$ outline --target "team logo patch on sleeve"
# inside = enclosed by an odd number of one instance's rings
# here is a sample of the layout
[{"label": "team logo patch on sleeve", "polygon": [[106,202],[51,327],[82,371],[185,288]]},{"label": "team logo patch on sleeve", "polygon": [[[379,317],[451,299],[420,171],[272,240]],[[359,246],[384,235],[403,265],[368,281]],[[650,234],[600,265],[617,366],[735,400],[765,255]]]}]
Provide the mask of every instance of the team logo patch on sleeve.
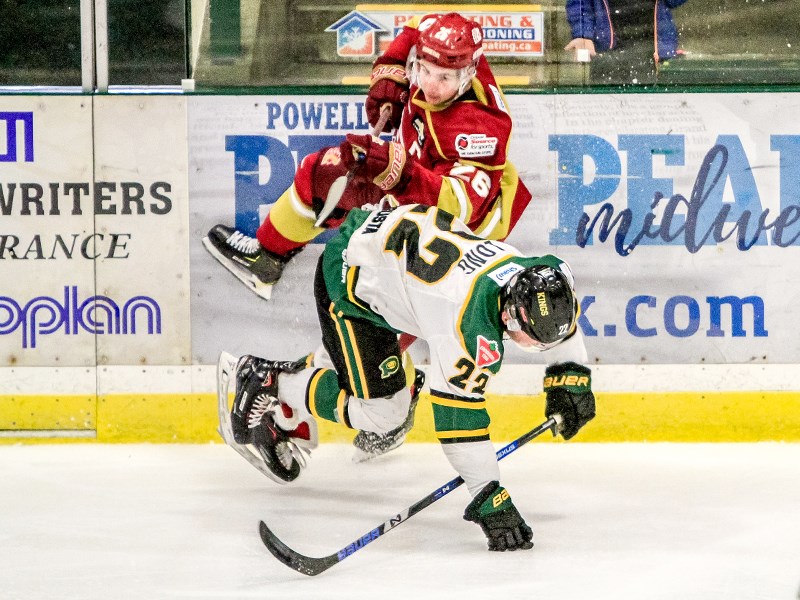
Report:
[{"label": "team logo patch on sleeve", "polygon": [[381,378],[385,379],[389,377],[400,370],[401,364],[399,357],[393,355],[384,360],[379,366],[381,373]]},{"label": "team logo patch on sleeve", "polygon": [[457,135],[455,141],[455,148],[459,156],[463,158],[489,157],[495,154],[498,141],[497,137],[490,137],[483,134],[462,134]]},{"label": "team logo patch on sleeve", "polygon": [[499,350],[499,345],[497,341],[487,339],[481,335],[477,335],[477,341],[476,364],[479,367],[485,367],[493,364],[499,361],[502,355]]}]

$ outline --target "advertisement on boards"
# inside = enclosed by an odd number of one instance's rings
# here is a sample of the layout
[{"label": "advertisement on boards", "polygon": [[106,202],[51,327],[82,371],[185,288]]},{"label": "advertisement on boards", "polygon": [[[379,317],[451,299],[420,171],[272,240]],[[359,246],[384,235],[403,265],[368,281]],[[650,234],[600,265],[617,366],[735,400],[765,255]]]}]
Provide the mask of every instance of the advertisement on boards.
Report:
[{"label": "advertisement on boards", "polygon": [[537,200],[508,239],[528,251],[544,248],[568,260],[575,270],[582,310],[580,325],[592,358],[599,363],[651,364],[792,363],[800,359],[800,345],[790,323],[797,304],[795,286],[800,238],[800,121],[792,109],[799,97],[795,94],[708,94],[590,95],[509,98],[515,121],[511,155]]},{"label": "advertisement on boards", "polygon": [[[792,329],[800,234],[800,124],[791,109],[799,96],[790,94],[593,94],[549,96],[513,95],[506,97],[515,124],[509,154],[534,198],[508,240],[529,255],[557,254],[573,266],[582,311],[579,322],[593,364],[791,363],[800,360],[800,346]],[[270,301],[262,301],[212,259],[199,241],[216,222],[232,224],[252,236],[271,205],[290,184],[297,164],[309,152],[338,143],[347,132],[368,132],[362,97],[351,96],[192,97],[189,107],[193,355],[198,362],[213,362],[219,350],[256,353],[277,358],[297,357],[315,347],[319,336],[311,283],[320,245],[314,243],[290,262]],[[531,361],[531,356],[509,354],[511,361]]]},{"label": "advertisement on boards", "polygon": [[0,97],[0,265],[3,275],[0,287],[0,348],[5,366],[92,366],[96,364],[186,364],[190,362],[188,295],[186,156],[183,98],[88,98],[80,96]]},{"label": "advertisement on boards", "polygon": [[[447,7],[447,11],[456,12],[480,24],[483,32],[483,47],[487,57],[509,56],[517,58],[528,57],[542,57],[544,53],[544,13],[539,5],[518,5],[507,4],[494,7],[482,5],[478,11],[474,5],[452,5]],[[326,28],[324,32],[336,34],[337,55],[344,57],[359,57],[372,59],[385,51],[406,25],[414,19],[418,21],[423,17],[437,11],[432,6],[370,4],[361,5]]]},{"label": "advertisement on boards", "polygon": [[220,351],[225,350],[235,355],[250,353],[273,358],[296,358],[317,348],[320,338],[312,286],[316,263],[322,248],[319,243],[311,244],[289,262],[269,301],[259,298],[225,269],[204,249],[201,240],[217,222],[235,227],[252,237],[270,207],[291,184],[296,167],[305,156],[324,147],[339,144],[349,132],[367,133],[370,129],[364,109],[364,98],[355,96],[209,97],[196,96],[189,99],[188,116],[189,129],[190,243],[192,294],[191,301],[193,358],[199,364],[215,364]]}]

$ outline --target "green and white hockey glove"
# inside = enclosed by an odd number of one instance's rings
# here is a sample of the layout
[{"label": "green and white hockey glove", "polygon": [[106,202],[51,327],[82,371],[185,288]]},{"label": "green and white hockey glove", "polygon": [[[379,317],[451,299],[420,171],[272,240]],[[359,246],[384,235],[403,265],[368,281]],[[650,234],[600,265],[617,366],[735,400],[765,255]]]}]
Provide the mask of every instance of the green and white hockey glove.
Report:
[{"label": "green and white hockey glove", "polygon": [[555,414],[560,414],[563,419],[560,431],[564,439],[568,440],[575,436],[582,427],[595,416],[595,399],[591,389],[591,369],[573,362],[566,362],[547,366],[543,386],[546,393],[546,403],[545,414],[548,418]]},{"label": "green and white hockey glove", "polygon": [[478,523],[486,536],[488,541],[488,550],[493,551],[501,551],[523,549],[527,550],[533,548],[532,537],[532,530],[526,523],[514,505],[507,491],[499,485],[499,481],[493,481],[486,485],[469,504],[466,509],[464,515],[465,520]]}]

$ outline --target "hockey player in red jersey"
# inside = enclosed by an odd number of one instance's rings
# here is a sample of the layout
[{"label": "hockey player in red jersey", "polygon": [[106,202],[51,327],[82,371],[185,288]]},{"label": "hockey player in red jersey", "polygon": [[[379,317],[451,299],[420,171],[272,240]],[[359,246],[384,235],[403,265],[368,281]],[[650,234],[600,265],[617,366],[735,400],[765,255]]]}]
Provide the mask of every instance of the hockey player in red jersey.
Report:
[{"label": "hockey player in red jersey", "polygon": [[[204,243],[217,260],[258,293],[266,298],[290,257],[327,228],[339,226],[349,209],[375,203],[387,193],[399,204],[416,203],[441,207],[461,219],[478,235],[488,239],[505,240],[532,197],[507,157],[512,122],[500,89],[483,54],[481,26],[455,13],[425,16],[417,26],[407,25],[374,65],[366,108],[370,123],[375,126],[384,107],[392,111],[385,130],[396,129],[395,139],[389,142],[367,135],[351,135],[338,147],[325,148],[304,158],[297,171],[292,186],[278,199],[253,238],[222,224],[211,228]],[[315,225],[333,183],[346,177],[353,170],[337,208],[319,227]]]},{"label": "hockey player in red jersey", "polygon": [[[382,109],[392,111],[384,130],[397,131],[392,142],[367,135],[349,135],[340,146],[323,149],[306,157],[298,169],[292,186],[277,200],[253,239],[225,225],[216,225],[210,231],[204,245],[223,265],[265,298],[289,259],[326,228],[339,226],[350,209],[377,202],[385,195],[400,205],[413,203],[440,207],[459,218],[478,236],[493,240],[505,240],[532,197],[507,157],[512,124],[502,93],[482,52],[483,34],[479,24],[456,13],[424,16],[417,26],[407,25],[374,65],[366,109],[370,124],[378,123]],[[362,431],[354,440],[357,461],[385,453],[401,444],[413,423],[416,395],[404,424],[386,436]],[[320,227],[315,226],[335,181],[348,181],[337,207]]]}]

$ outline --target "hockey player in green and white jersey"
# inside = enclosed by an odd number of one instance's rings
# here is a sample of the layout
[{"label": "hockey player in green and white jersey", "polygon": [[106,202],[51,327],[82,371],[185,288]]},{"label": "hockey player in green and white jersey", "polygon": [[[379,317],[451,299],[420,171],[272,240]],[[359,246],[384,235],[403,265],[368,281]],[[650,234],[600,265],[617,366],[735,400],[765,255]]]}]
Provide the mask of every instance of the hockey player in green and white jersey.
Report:
[{"label": "hockey player in green and white jersey", "polygon": [[297,477],[305,461],[300,449],[316,446],[315,418],[329,420],[354,429],[384,433],[397,427],[406,417],[412,397],[413,366],[403,363],[397,335],[404,331],[428,342],[431,363],[427,373],[437,437],[451,465],[463,478],[472,497],[463,518],[480,524],[491,550],[531,549],[532,533],[500,482],[499,467],[489,435],[489,416],[483,394],[490,377],[499,371],[508,339],[525,350],[544,351],[559,345],[558,361],[546,366],[546,416],[562,415],[561,433],[568,440],[595,415],[595,404],[583,340],[576,324],[579,309],[570,268],[556,256],[524,257],[510,245],[477,237],[460,220],[435,207],[409,205],[390,210],[353,210],[321,255],[315,280],[315,293],[324,346],[315,355],[315,367],[301,362],[278,362],[247,355],[235,362],[236,393],[230,422],[237,442],[254,446],[277,481],[288,482]]}]

